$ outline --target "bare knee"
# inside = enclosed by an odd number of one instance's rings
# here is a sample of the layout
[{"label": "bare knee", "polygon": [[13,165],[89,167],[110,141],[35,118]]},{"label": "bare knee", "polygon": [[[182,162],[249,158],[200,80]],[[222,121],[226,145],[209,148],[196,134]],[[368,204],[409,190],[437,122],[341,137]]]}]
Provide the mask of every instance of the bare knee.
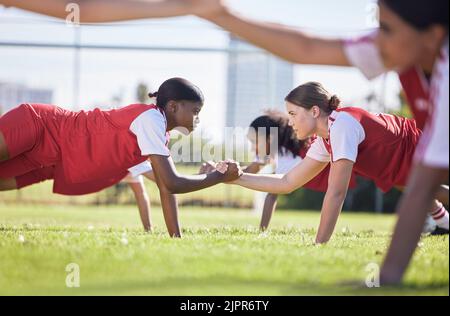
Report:
[{"label": "bare knee", "polygon": [[17,183],[15,178],[11,178],[7,179],[0,179],[0,191],[5,191],[16,190],[17,188]]},{"label": "bare knee", "polygon": [[5,161],[9,158],[8,151],[6,143],[4,136],[2,132],[0,132],[0,162]]}]

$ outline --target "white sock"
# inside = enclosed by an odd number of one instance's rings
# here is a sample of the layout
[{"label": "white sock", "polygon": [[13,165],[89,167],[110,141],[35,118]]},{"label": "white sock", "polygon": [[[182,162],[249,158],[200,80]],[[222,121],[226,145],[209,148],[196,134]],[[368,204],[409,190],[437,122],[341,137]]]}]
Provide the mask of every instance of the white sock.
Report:
[{"label": "white sock", "polygon": [[449,230],[449,213],[441,203],[439,206],[431,215],[436,223],[438,227]]}]

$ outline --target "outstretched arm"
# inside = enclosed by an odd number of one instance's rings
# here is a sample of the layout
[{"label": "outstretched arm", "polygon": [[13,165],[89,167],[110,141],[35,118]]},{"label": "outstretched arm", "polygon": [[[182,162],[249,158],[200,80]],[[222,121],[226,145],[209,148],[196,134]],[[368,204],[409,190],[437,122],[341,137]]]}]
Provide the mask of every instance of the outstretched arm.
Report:
[{"label": "outstretched arm", "polygon": [[268,229],[272,216],[275,211],[277,204],[278,195],[274,194],[268,194],[266,197],[264,204],[263,212],[260,225],[260,229],[261,231],[265,231]]},{"label": "outstretched arm", "polygon": [[182,236],[178,216],[178,205],[177,201],[176,196],[169,191],[165,186],[164,181],[158,173],[159,172],[153,172],[155,180],[159,188],[160,194],[160,199],[166,226],[168,230],[170,236],[174,238],[181,238]]},{"label": "outstretched arm", "polygon": [[146,232],[151,232],[152,228],[150,216],[150,201],[144,185],[141,181],[140,183],[129,183],[129,185],[132,190],[134,194],[139,211],[141,221],[143,225]]},{"label": "outstretched arm", "polygon": [[[182,236],[178,217],[178,205],[177,200],[175,195],[171,193],[162,185],[158,187],[160,187],[160,198],[163,211],[164,218],[165,220],[166,226],[171,237],[175,237],[177,238]],[[156,176],[153,170],[145,173],[144,175],[146,178],[157,183],[158,183]]]},{"label": "outstretched arm", "polygon": [[191,9],[189,1],[177,0],[41,0],[37,1],[25,0],[0,0],[1,5],[16,7],[22,9],[59,18],[66,19],[69,13],[66,9],[69,3],[73,3],[78,4],[80,11],[80,23],[90,23],[111,22],[136,19],[170,17],[189,14]]},{"label": "outstretched arm", "polygon": [[237,164],[229,163],[227,172],[223,174],[218,171],[206,175],[190,176],[181,176],[177,173],[172,158],[158,155],[151,155],[150,158],[152,164],[154,177],[159,188],[162,206],[166,223],[169,233],[173,237],[181,237],[181,234],[178,217],[178,206],[175,194],[192,192],[206,188],[222,182],[227,182],[236,180],[241,174],[240,168]]},{"label": "outstretched arm", "polygon": [[320,224],[316,238],[316,243],[324,243],[328,242],[332,235],[336,224],[344,203],[351,177],[354,163],[348,160],[340,160],[331,164],[328,189],[324,199],[321,214]]},{"label": "outstretched arm", "polygon": [[257,162],[253,162],[242,170],[246,173],[255,174],[261,171],[261,169],[266,165],[263,163]]},{"label": "outstretched arm", "polygon": [[248,174],[246,172],[243,176],[233,183],[253,190],[277,194],[288,194],[304,185],[310,181],[324,169],[328,164],[306,157],[304,160],[288,173],[285,175],[276,175]]},{"label": "outstretched arm", "polygon": [[[315,36],[311,36],[283,25],[256,21],[242,16],[223,5],[221,0],[212,0],[207,4],[203,4],[203,13],[197,14],[200,16],[257,46],[262,48],[284,59],[294,63],[305,64],[314,64],[344,66],[351,66],[344,52],[342,41],[337,39],[325,39]],[[202,2],[202,0],[190,0],[193,2]],[[217,6],[221,6],[220,11]]]},{"label": "outstretched arm", "polygon": [[220,171],[215,171],[211,173],[202,175],[184,176],[178,174],[172,159],[168,157],[157,155],[151,155],[150,157],[154,173],[157,179],[159,178],[158,186],[163,185],[171,194],[179,194],[188,193],[201,190],[221,183],[235,181],[240,177],[242,173],[237,163],[228,163],[228,169],[223,175]]}]

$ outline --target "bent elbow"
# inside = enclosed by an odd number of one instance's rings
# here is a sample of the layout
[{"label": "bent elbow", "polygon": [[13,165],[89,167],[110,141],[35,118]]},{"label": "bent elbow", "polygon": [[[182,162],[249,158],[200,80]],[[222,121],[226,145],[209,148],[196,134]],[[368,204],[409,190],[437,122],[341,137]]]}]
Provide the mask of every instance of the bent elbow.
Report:
[{"label": "bent elbow", "polygon": [[286,188],[282,188],[278,194],[287,195],[291,194],[292,193],[295,191],[295,188],[292,188],[288,187]]},{"label": "bent elbow", "polygon": [[161,194],[178,194],[180,190],[179,184],[178,186],[176,182],[177,181],[169,181],[167,182],[158,184],[159,189]]},{"label": "bent elbow", "polygon": [[178,185],[174,184],[168,184],[165,189],[166,189],[166,192],[170,194],[178,194],[180,193],[180,189]]},{"label": "bent elbow", "polygon": [[284,195],[290,194],[297,190],[299,187],[290,183],[289,181],[286,181],[285,185],[282,186],[282,194],[286,194]]}]

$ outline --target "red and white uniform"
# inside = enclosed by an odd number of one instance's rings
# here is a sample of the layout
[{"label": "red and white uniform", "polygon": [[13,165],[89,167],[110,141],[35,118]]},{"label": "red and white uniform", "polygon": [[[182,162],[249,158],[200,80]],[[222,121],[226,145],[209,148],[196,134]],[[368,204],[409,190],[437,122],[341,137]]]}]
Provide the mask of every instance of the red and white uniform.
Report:
[{"label": "red and white uniform", "polygon": [[123,179],[122,178],[122,182],[130,184],[138,184],[136,183],[143,184],[144,182],[144,178],[143,174],[153,171],[152,170],[151,162],[147,161],[143,163],[132,168],[128,170],[129,174]]},{"label": "red and white uniform", "polygon": [[375,182],[380,189],[386,192],[396,186],[405,186],[412,163],[415,150],[422,132],[417,128],[415,121],[397,116],[384,114],[373,114],[359,108],[348,107],[334,111],[329,118],[329,133],[328,140],[318,137],[309,150],[307,156],[320,162],[334,162],[344,159],[354,162],[354,172]]},{"label": "red and white uniform", "polygon": [[449,168],[449,67],[448,44],[447,50],[443,52],[436,66],[431,84],[430,98],[433,105],[430,117],[425,128],[423,136],[420,141],[416,154],[416,161],[421,163],[429,167],[447,169]]},{"label": "red and white uniform", "polygon": [[[449,137],[448,130],[449,122],[448,109],[449,105],[448,98],[449,89],[448,56],[448,40],[442,49],[440,58],[436,63],[432,76],[431,81],[427,79],[422,69],[418,67],[413,67],[398,74],[407,98],[408,102],[417,123],[418,128],[424,131],[424,140],[420,147],[420,152],[417,159],[422,160],[424,164],[432,167],[441,167],[448,168],[449,153]],[[378,49],[374,41],[377,34],[373,33],[360,38],[344,41],[344,48],[349,61],[356,67],[360,69],[367,78],[371,79],[386,72]]]},{"label": "red and white uniform", "polygon": [[[368,79],[372,79],[388,71],[384,66],[378,49],[375,43],[376,32],[363,37],[344,41],[344,49],[348,59],[353,66],[359,69]],[[409,105],[419,128],[423,130],[429,115],[430,109],[430,99],[429,95],[430,85],[422,70],[418,67],[413,67],[403,72],[399,73],[400,80],[407,97]]]},{"label": "red and white uniform", "polygon": [[[287,174],[298,165],[300,164],[307,155],[307,153],[310,147],[310,143],[300,150],[299,156],[295,156],[290,152],[279,154],[275,162],[275,174]],[[330,165],[329,165],[309,182],[302,187],[304,188],[319,192],[326,192],[328,188],[328,182],[330,170]],[[353,175],[349,187],[351,188],[355,188],[357,184],[355,175]]]},{"label": "red and white uniform", "polygon": [[0,178],[16,177],[19,187],[54,178],[54,192],[69,195],[78,195],[96,192],[119,182],[130,172],[135,176],[141,174],[142,164],[147,165],[148,156],[153,154],[158,155],[169,156],[170,152],[167,146],[167,123],[163,112],[154,105],[135,104],[117,110],[105,111],[98,110],[75,112],[65,110],[55,106],[38,104],[24,104],[0,117],[0,130],[5,137],[10,159],[0,164]]}]

